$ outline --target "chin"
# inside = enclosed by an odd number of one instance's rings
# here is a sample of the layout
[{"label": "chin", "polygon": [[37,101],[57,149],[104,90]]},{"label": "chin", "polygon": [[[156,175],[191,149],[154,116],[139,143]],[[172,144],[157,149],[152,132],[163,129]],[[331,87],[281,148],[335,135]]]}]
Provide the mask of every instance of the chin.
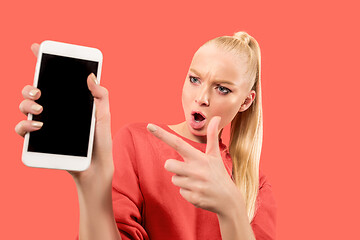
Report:
[{"label": "chin", "polygon": [[191,132],[195,135],[201,137],[206,137],[207,136],[206,132],[195,130],[193,128]]},{"label": "chin", "polygon": [[207,134],[207,126],[206,124],[203,128],[199,129],[196,129],[192,128],[190,124],[188,124],[188,128],[190,132],[191,133],[196,136],[203,137],[205,137]]}]

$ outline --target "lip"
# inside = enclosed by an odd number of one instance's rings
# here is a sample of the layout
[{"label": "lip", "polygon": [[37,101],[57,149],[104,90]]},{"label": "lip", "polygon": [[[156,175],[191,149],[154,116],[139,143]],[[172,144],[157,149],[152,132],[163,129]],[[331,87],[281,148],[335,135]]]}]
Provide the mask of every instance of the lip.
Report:
[{"label": "lip", "polygon": [[[192,111],[191,114],[190,126],[194,129],[198,130],[203,128],[207,120],[206,115],[199,111]],[[200,122],[196,122],[194,116],[195,113],[200,114],[204,119],[204,120]]]}]

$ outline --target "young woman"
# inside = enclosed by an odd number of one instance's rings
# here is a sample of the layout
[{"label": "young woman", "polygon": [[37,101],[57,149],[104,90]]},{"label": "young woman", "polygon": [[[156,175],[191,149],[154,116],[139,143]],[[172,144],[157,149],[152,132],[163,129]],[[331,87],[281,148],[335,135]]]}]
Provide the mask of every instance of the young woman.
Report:
[{"label": "young woman", "polygon": [[[245,32],[239,32],[231,36],[218,37],[207,42],[197,50],[193,58],[183,86],[182,99],[185,121],[176,125],[132,123],[121,129],[112,142],[108,93],[106,89],[98,85],[95,77],[92,73],[88,78],[88,86],[94,97],[97,110],[94,150],[91,166],[84,172],[70,172],[77,186],[80,210],[80,239],[225,239],[275,239],[275,219],[276,207],[270,186],[265,177],[259,170],[259,165],[263,134],[260,71],[260,50],[257,41]],[[20,105],[20,110],[25,114],[40,114],[43,108],[35,102],[41,95],[40,90],[28,85],[23,90],[24,99]],[[42,123],[25,120],[18,123],[15,129],[22,137],[27,132],[35,131],[41,128]],[[231,133],[229,149],[220,140],[222,129],[231,122]],[[39,45],[33,43],[32,50],[37,55]]]}]

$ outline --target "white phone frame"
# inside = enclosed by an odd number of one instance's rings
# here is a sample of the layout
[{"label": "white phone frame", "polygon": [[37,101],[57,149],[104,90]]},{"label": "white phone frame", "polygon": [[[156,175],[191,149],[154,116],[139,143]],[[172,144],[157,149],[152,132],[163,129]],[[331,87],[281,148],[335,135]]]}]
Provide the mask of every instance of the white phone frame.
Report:
[{"label": "white phone frame", "polygon": [[[90,166],[93,147],[95,124],[95,101],[93,107],[91,120],[89,140],[87,156],[86,157],[74,156],[55,154],[43,153],[27,151],[30,137],[29,133],[26,133],[24,140],[22,156],[22,162],[27,166],[31,167],[66,170],[77,171],[84,171]],[[94,48],[59,42],[47,40],[40,44],[39,52],[38,54],[33,85],[36,87],[38,83],[39,72],[43,53],[68,57],[99,62],[98,63],[97,78],[98,83],[100,83],[103,56],[100,50]],[[28,120],[32,120],[33,115],[28,113]]]}]

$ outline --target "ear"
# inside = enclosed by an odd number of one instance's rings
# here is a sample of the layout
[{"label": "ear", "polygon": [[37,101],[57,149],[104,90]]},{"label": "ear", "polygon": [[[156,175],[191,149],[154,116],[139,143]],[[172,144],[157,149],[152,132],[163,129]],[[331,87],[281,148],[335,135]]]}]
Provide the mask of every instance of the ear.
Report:
[{"label": "ear", "polygon": [[239,110],[239,112],[242,112],[248,109],[251,105],[255,99],[256,95],[256,92],[253,90],[252,89],[242,104]]}]

